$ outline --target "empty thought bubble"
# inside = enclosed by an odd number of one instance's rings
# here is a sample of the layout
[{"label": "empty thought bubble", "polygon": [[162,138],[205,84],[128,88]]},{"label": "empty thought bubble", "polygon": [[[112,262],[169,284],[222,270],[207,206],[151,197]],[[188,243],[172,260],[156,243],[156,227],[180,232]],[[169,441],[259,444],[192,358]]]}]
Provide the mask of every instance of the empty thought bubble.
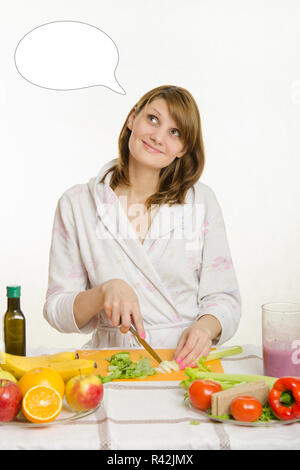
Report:
[{"label": "empty thought bubble", "polygon": [[22,77],[33,84],[44,88],[56,90],[72,90],[96,86],[104,86],[120,94],[126,94],[116,79],[115,74],[119,59],[118,49],[112,39],[105,33],[97,27],[79,21],[58,21],[39,26],[26,34],[18,43],[15,53],[15,66]]}]

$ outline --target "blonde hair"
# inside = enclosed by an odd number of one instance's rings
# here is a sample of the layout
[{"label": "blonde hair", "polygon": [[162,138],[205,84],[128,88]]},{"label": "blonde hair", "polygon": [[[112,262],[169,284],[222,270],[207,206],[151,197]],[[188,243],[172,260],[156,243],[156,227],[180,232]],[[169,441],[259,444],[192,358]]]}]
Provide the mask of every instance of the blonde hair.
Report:
[{"label": "blonde hair", "polygon": [[157,98],[162,98],[166,100],[170,114],[178,126],[184,146],[185,155],[180,158],[176,157],[172,163],[166,167],[161,169],[159,175],[158,190],[148,198],[145,204],[148,210],[154,204],[184,204],[187,191],[197,182],[203,172],[205,161],[204,147],[202,133],[200,115],[197,104],[193,97],[186,89],[180,87],[167,85],[155,88],[146,93],[129,112],[119,136],[118,146],[119,152],[117,164],[115,165],[106,172],[101,181],[103,184],[107,174],[112,171],[110,186],[113,190],[120,185],[130,186],[129,173],[129,148],[128,144],[131,133],[127,126],[128,118],[134,109],[136,115],[148,104]]}]

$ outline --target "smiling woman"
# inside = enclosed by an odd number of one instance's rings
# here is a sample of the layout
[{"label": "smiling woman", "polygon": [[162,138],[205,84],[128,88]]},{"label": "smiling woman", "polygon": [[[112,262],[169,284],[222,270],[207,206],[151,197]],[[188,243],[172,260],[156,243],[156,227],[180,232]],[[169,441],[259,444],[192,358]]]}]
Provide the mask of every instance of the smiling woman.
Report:
[{"label": "smiling woman", "polygon": [[56,211],[50,256],[49,283],[44,310],[45,317],[54,327],[63,332],[93,333],[91,340],[85,346],[95,349],[108,347],[125,348],[139,345],[129,331],[132,322],[140,335],[153,347],[174,348],[174,358],[181,369],[194,364],[200,356],[208,354],[212,344],[222,344],[233,336],[240,321],[240,296],[227,241],[222,213],[213,191],[199,180],[204,167],[204,150],[199,109],[194,99],[186,89],[167,85],[150,90],[133,106],[126,118],[119,137],[119,157],[107,163],[88,183],[70,188],[60,198]]},{"label": "smiling woman", "polygon": [[[151,175],[151,187],[149,187],[149,196],[144,203],[148,210],[152,204],[183,204],[188,189],[201,177],[204,166],[205,159],[200,116],[197,104],[191,94],[183,88],[172,86],[161,86],[145,94],[132,109],[126,119],[119,137],[119,158],[117,164],[111,169],[112,173],[110,186],[114,190],[118,187],[131,187],[130,167],[131,163],[130,155],[139,164],[152,169],[152,173],[148,171],[145,180],[149,185],[149,172]],[[108,171],[103,177],[101,183],[105,180]],[[141,185],[145,192],[145,184]]]}]

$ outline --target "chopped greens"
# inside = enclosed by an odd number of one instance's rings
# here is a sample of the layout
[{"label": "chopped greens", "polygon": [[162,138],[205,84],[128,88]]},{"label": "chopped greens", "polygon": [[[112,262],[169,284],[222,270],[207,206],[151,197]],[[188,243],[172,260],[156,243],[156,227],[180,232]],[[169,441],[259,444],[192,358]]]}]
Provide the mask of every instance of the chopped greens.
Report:
[{"label": "chopped greens", "polygon": [[129,352],[126,351],[122,352],[113,355],[109,358],[105,358],[109,362],[108,369],[108,375],[104,376],[98,375],[102,382],[102,383],[106,383],[116,379],[127,379],[134,378],[143,379],[150,375],[153,375],[157,373],[155,369],[151,366],[149,358],[142,358],[138,361],[134,362],[129,358]]},{"label": "chopped greens", "polygon": [[[185,368],[184,373],[190,378],[186,379],[183,379],[179,384],[180,386],[186,390],[188,390],[189,386],[197,377],[197,372],[211,372],[211,370],[208,366],[204,365],[205,359],[206,358],[202,357],[198,360],[198,367],[193,369],[189,367]],[[197,371],[194,374],[193,371]]]},{"label": "chopped greens", "polygon": [[210,415],[212,414],[208,415],[213,418],[224,419],[229,419],[227,420],[231,419],[231,415],[225,414],[217,416],[219,415]]},{"label": "chopped greens", "polygon": [[267,405],[263,406],[263,411],[258,421],[267,422],[269,422],[273,420],[279,420],[279,419],[273,411],[270,405],[269,404],[265,404]]},{"label": "chopped greens", "polygon": [[154,369],[158,372],[163,373],[170,373],[174,370],[175,371],[180,371],[179,366],[175,360],[167,361],[168,360],[164,360]]},{"label": "chopped greens", "polygon": [[206,357],[202,356],[203,357],[200,357],[198,361],[198,365],[197,370],[200,371],[207,372],[211,372],[211,370],[209,366],[205,365],[206,360],[207,361]]}]

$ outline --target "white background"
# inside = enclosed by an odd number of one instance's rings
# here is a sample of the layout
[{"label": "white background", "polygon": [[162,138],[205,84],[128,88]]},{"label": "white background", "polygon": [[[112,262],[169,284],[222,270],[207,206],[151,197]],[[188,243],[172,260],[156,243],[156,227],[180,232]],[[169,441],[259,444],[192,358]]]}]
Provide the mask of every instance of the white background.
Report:
[{"label": "white background", "polygon": [[[117,140],[127,113],[140,97],[150,89],[163,84],[172,84],[185,87],[192,93],[198,103],[202,120],[207,163],[201,180],[213,189],[223,210],[229,242],[243,301],[243,312],[239,330],[228,344],[261,343],[261,304],[271,301],[300,301],[300,264],[299,245],[300,215],[300,163],[299,159],[300,137],[300,3],[296,0],[213,0],[155,0],[151,2],[83,0],[12,0],[2,3],[0,17],[0,119],[1,127],[0,150],[1,159],[0,181],[1,219],[0,242],[0,303],[3,317],[6,309],[6,285],[19,283],[22,287],[21,305],[27,321],[27,342],[30,349],[43,345],[48,348],[78,348],[88,340],[87,336],[59,333],[48,325],[42,315],[48,279],[48,261],[54,212],[58,199],[66,189],[78,183],[84,183],[97,174],[102,165],[117,156]],[[39,25],[57,20],[72,20],[86,22],[99,28],[111,37],[118,47],[120,58],[116,76],[127,95],[118,94],[102,86],[72,91],[52,91],[30,84],[17,73],[13,58],[16,45],[25,34]],[[4,338],[1,327],[0,342]]]}]

